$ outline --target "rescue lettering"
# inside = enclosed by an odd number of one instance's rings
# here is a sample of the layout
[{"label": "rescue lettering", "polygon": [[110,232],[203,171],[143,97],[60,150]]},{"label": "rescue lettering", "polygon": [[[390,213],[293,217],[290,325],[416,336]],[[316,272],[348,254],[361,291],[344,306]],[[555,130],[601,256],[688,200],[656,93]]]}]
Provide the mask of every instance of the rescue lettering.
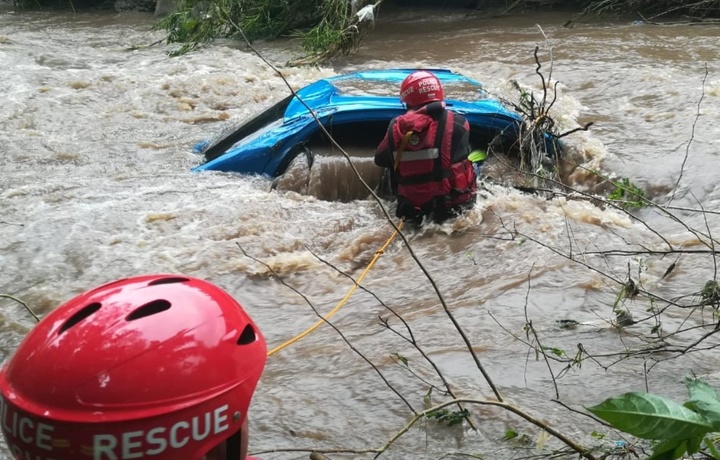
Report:
[{"label": "rescue lettering", "polygon": [[228,406],[227,404],[188,420],[179,421],[168,427],[158,427],[145,431],[140,430],[123,433],[119,435],[109,434],[99,434],[93,436],[93,460],[130,460],[159,454],[168,449],[181,449],[190,441],[201,441],[212,435],[216,435],[229,429]]},{"label": "rescue lettering", "polygon": [[2,419],[2,428],[6,435],[15,440],[21,440],[24,444],[33,445],[40,449],[48,451],[52,451],[52,434],[55,428],[48,424],[34,421],[30,418],[11,410],[4,398],[0,395],[0,416]]},{"label": "rescue lettering", "polygon": [[[212,410],[185,420],[181,420],[169,426],[163,426],[142,430],[129,431],[119,434],[93,434],[92,444],[93,460],[131,460],[160,454],[169,449],[181,449],[189,443],[201,441],[230,429],[229,405],[225,404]],[[23,412],[19,412],[0,395],[0,425],[8,442],[8,448],[16,459],[31,460],[55,460],[45,455],[53,455],[53,436],[57,437],[56,427],[27,416]]]},{"label": "rescue lettering", "polygon": [[0,422],[3,431],[8,442],[8,448],[11,452],[14,458],[21,458],[25,460],[54,460],[53,458],[45,457],[43,453],[37,453],[35,448],[47,451],[52,451],[52,435],[55,429],[52,425],[36,421],[31,418],[19,413],[15,411],[11,405],[7,404],[6,400],[0,394]]},{"label": "rescue lettering", "polygon": [[405,99],[408,95],[414,92],[414,88],[412,87],[410,87],[401,93],[401,99]]},{"label": "rescue lettering", "polygon": [[418,93],[421,94],[432,92],[440,91],[440,86],[436,79],[428,78],[419,81],[418,84],[419,90],[418,88]]}]

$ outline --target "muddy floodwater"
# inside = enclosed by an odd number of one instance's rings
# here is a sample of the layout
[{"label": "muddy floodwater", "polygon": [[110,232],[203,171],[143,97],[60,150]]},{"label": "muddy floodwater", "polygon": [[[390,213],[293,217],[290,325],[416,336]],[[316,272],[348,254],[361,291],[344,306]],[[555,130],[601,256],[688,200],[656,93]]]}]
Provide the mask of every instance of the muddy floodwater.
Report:
[{"label": "muddy floodwater", "polygon": [[[481,81],[492,96],[513,97],[513,81],[536,92],[542,89],[533,54],[537,45],[543,73],[558,88],[552,114],[562,131],[593,122],[591,129],[562,138],[576,167],[568,180],[578,192],[594,190],[598,174],[631,180],[664,208],[642,208],[631,215],[580,195],[539,196],[488,184],[473,210],[453,221],[404,232],[420,267],[400,238],[395,238],[331,321],[343,335],[326,325],[270,357],[251,408],[251,450],[265,460],[308,458],[308,450],[357,452],[327,454],[330,458],[369,458],[406,425],[415,412],[445,400],[443,381],[408,339],[407,323],[419,348],[431,359],[457,397],[492,400],[494,395],[424,272],[428,273],[500,395],[584,445],[609,448],[619,435],[558,403],[577,410],[624,391],[648,389],[680,400],[686,396],[682,377],[693,373],[717,384],[717,339],[710,334],[695,353],[632,353],[658,335],[718,321],[711,310],[668,308],[673,301],[697,302],[703,285],[718,275],[709,240],[718,235],[720,201],[720,27],[707,25],[639,25],[630,20],[581,22],[563,29],[569,14],[556,13],[501,19],[477,19],[454,12],[386,11],[355,54],[318,68],[283,67],[299,46],[292,40],[255,44],[296,89],[327,76],[362,69],[422,67],[452,69]],[[90,13],[71,15],[13,12],[7,5],[0,12],[0,295],[0,357],[6,361],[35,321],[15,297],[41,316],[84,289],[118,278],[153,272],[180,273],[208,279],[230,291],[254,317],[272,349],[302,332],[318,319],[309,304],[326,314],[346,296],[360,275],[393,232],[379,205],[365,196],[346,160],[335,152],[317,155],[312,177],[275,187],[268,178],[189,170],[203,160],[191,148],[289,95],[280,76],[243,45],[223,42],[181,57],[169,58],[163,46],[146,46],[162,38],[149,15]],[[469,404],[474,430],[465,424],[448,427],[428,419],[421,420],[382,455],[392,459],[514,458],[549,453],[564,446],[553,438],[544,443],[540,429],[501,409]],[[652,302],[644,295],[618,302],[621,286],[628,278],[657,297]],[[710,329],[691,329],[668,340],[682,350]],[[354,151],[356,164],[370,178],[378,174],[368,151]],[[638,323],[622,328],[613,327],[613,306],[626,309]],[[527,345],[537,341],[557,359],[546,361]],[[528,443],[502,440],[509,429],[527,437]],[[582,365],[565,366],[582,350]],[[665,309],[657,319],[648,319],[649,311]],[[0,458],[12,458],[3,444]]]}]

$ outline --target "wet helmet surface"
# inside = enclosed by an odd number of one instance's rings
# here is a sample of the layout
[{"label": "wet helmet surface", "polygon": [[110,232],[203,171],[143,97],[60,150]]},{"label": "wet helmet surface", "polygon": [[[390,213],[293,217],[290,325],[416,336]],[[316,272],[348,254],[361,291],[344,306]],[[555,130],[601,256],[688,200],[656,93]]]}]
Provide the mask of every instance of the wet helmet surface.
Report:
[{"label": "wet helmet surface", "polygon": [[3,415],[2,431],[9,448],[16,459],[92,460],[151,457],[161,460],[195,460],[240,429],[266,360],[266,344],[256,326],[238,303],[222,289],[206,281],[181,275],[148,275],[116,281],[81,294],[49,313],[25,338],[0,374],[0,411]]},{"label": "wet helmet surface", "polygon": [[442,86],[438,78],[430,72],[426,71],[416,71],[405,78],[401,85],[400,92],[401,101],[409,107],[414,107],[423,105],[432,102],[444,100],[444,94]]}]

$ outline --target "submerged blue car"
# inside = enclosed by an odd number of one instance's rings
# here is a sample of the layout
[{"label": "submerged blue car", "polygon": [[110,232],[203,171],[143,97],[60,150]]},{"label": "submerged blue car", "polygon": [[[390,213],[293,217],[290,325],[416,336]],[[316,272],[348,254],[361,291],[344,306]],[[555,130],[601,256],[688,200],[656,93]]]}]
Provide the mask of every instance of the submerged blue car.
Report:
[{"label": "submerged blue car", "polygon": [[[332,146],[327,134],[320,129],[318,121],[340,146],[352,145],[372,152],[382,139],[392,118],[405,112],[398,93],[401,82],[411,73],[419,69],[393,69],[363,71],[318,80],[284,99],[239,127],[222,134],[212,141],[199,144],[195,150],[204,156],[205,162],[192,170],[197,171],[211,170],[278,177],[283,174],[293,160],[300,154],[311,155],[315,148]],[[521,117],[496,100],[488,98],[480,82],[451,71],[442,69],[429,69],[442,82],[447,107],[467,117],[471,127],[470,141],[473,149],[486,150],[491,143],[510,144],[517,142]]]}]

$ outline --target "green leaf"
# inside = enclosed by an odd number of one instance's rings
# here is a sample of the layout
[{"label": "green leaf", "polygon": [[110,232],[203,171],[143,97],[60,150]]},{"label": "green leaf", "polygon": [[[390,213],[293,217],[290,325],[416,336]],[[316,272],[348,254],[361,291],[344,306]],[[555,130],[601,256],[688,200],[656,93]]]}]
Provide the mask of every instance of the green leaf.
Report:
[{"label": "green leaf", "polygon": [[683,457],[686,453],[690,455],[694,454],[700,451],[700,446],[704,439],[703,437],[696,437],[685,440],[676,440],[660,442],[653,449],[653,454],[647,460],[675,460]]},{"label": "green leaf", "polygon": [[446,409],[436,409],[438,410],[431,411],[426,414],[426,417],[430,419],[443,420],[448,416],[449,411]]},{"label": "green leaf", "polygon": [[517,437],[519,434],[518,432],[512,429],[508,429],[510,430],[507,430],[503,438],[503,440],[507,440],[506,441]]},{"label": "green leaf", "polygon": [[463,422],[465,418],[469,416],[469,412],[466,408],[459,411],[449,411],[446,409],[437,409],[439,410],[432,411],[426,414],[427,419],[435,419],[439,423],[443,423],[449,426],[453,426],[459,424]]},{"label": "green leaf", "polygon": [[686,451],[686,442],[683,440],[672,440],[670,441],[665,441],[658,444],[654,447],[652,455],[646,460],[675,460],[681,458]]},{"label": "green leaf", "polygon": [[691,455],[699,452],[704,438],[703,436],[694,437],[686,440],[686,449],[687,453]]},{"label": "green leaf", "polygon": [[683,440],[697,436],[702,436],[714,428],[698,414],[669,399],[656,395],[637,392],[631,392],[617,397],[609,399],[598,405],[586,409],[609,423],[615,428],[643,439],[664,440]]},{"label": "green leaf", "polygon": [[689,377],[684,380],[689,392],[691,400],[705,400],[718,402],[717,393],[710,385],[703,381],[696,378],[691,378]]},{"label": "green leaf", "polygon": [[714,389],[708,384],[698,379],[690,378],[686,378],[685,383],[689,391],[690,402],[695,410],[705,418],[712,426],[714,431],[720,431],[720,402]]},{"label": "green leaf", "polygon": [[467,409],[463,411],[459,411],[452,414],[454,415],[448,419],[448,426],[454,426],[463,423],[463,422],[468,415]]},{"label": "green leaf", "polygon": [[398,361],[402,362],[407,368],[408,364],[409,360],[405,357],[401,355],[398,353],[392,353],[390,356]]},{"label": "green leaf", "polygon": [[711,455],[712,455],[712,458],[716,460],[720,460],[720,453],[717,451],[714,440],[709,437],[705,437],[703,441]]},{"label": "green leaf", "polygon": [[541,348],[546,352],[550,352],[554,355],[560,357],[561,357],[565,354],[565,350],[556,347],[544,346]]}]

